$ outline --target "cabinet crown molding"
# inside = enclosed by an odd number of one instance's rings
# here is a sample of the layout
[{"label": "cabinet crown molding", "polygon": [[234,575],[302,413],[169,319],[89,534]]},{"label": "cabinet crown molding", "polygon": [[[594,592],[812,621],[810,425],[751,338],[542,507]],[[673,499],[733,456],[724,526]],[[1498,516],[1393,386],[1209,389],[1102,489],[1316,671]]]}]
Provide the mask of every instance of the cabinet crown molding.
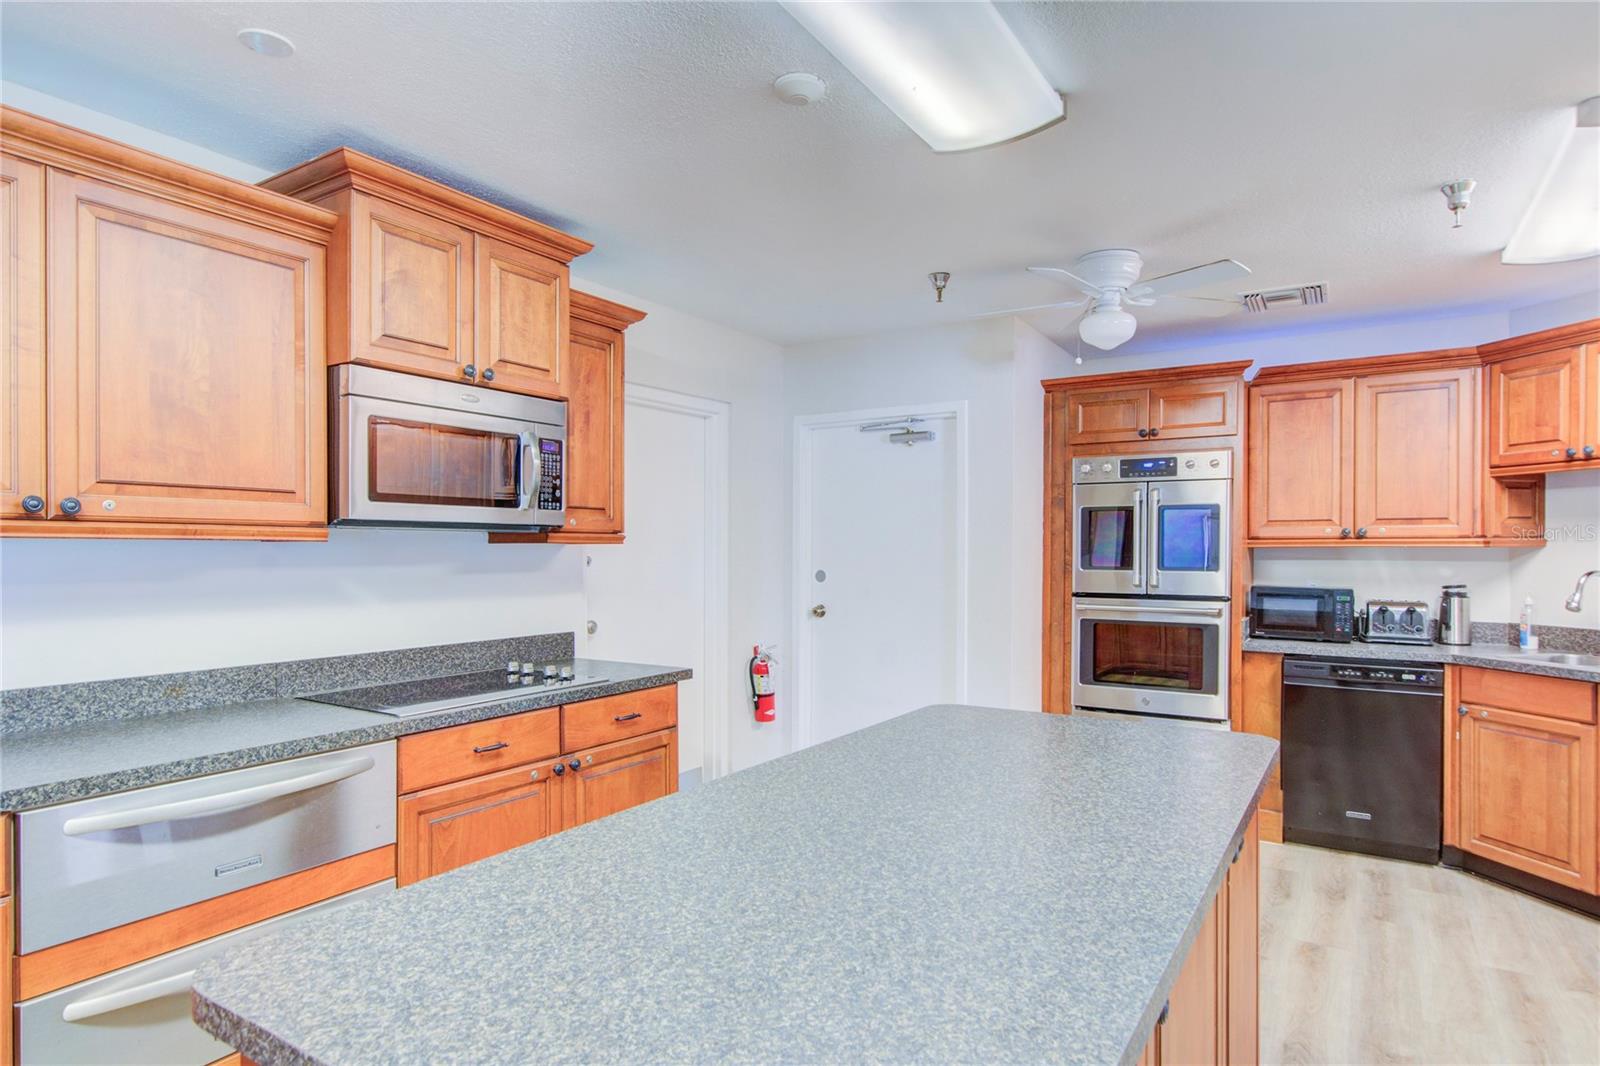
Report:
[{"label": "cabinet crown molding", "polygon": [[348,147],[340,147],[262,181],[260,186],[304,200],[319,200],[332,193],[352,189],[437,215],[486,235],[520,245],[567,263],[592,250],[594,244],[510,210]]},{"label": "cabinet crown molding", "polygon": [[569,292],[569,310],[572,317],[600,326],[621,331],[647,317],[646,313],[619,303],[574,289]]},{"label": "cabinet crown molding", "polygon": [[1479,346],[1478,350],[1484,362],[1495,362],[1526,354],[1587,343],[1600,342],[1600,318],[1583,321],[1490,343]]},{"label": "cabinet crown molding", "polygon": [[5,105],[0,105],[0,139],[6,153],[85,176],[139,189],[227,217],[270,224],[325,244],[339,220],[335,213],[272,190],[221,175]]},{"label": "cabinet crown molding", "polygon": [[1262,367],[1251,381],[1251,385],[1341,377],[1349,377],[1414,370],[1446,369],[1480,365],[1479,349],[1471,346],[1418,352],[1298,363]]},{"label": "cabinet crown molding", "polygon": [[1112,388],[1132,388],[1178,378],[1195,381],[1225,377],[1239,377],[1253,363],[1252,359],[1198,365],[1180,366],[1046,379],[1040,383],[1046,393],[1085,391]]}]

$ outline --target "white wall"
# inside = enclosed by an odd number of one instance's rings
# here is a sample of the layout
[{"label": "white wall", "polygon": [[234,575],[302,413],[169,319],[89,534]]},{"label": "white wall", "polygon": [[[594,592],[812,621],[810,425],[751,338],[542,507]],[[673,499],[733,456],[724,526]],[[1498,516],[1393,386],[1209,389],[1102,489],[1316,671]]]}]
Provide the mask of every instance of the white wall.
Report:
[{"label": "white wall", "polygon": [[[582,546],[489,545],[481,532],[333,530],[327,544],[296,544],[7,540],[0,543],[0,687],[18,687],[552,631],[582,631],[587,617]],[[730,664],[731,764],[737,769],[787,751],[787,721],[756,727],[747,709],[742,669],[752,643],[785,643],[787,505],[780,488],[785,469],[779,346],[584,279],[579,261],[574,285],[649,312],[627,335],[627,374],[634,381],[728,401],[731,405]],[[23,109],[250,182],[267,175],[260,168],[12,83],[0,83],[0,99]]]}]

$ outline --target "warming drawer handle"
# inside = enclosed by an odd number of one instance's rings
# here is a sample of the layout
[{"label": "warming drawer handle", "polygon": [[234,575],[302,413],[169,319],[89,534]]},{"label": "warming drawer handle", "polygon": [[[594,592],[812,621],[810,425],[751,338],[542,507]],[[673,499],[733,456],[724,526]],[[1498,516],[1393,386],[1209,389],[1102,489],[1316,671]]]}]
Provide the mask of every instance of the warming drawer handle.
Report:
[{"label": "warming drawer handle", "polygon": [[174,802],[68,819],[61,830],[67,836],[77,836],[162,822],[175,821],[240,810],[273,799],[349,778],[373,768],[375,762],[369,754],[325,766],[317,770],[262,784]]},{"label": "warming drawer handle", "polygon": [[62,1019],[67,1022],[76,1022],[190,990],[196,970],[191,969],[139,985],[102,995],[87,997],[67,1004],[62,1012]]}]

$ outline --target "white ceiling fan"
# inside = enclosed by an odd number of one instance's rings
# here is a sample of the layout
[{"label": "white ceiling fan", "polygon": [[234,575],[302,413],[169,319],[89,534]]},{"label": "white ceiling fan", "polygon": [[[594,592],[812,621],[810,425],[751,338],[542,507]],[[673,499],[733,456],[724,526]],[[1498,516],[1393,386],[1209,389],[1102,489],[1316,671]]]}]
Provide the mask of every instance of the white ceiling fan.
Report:
[{"label": "white ceiling fan", "polygon": [[992,312],[996,315],[1053,309],[1091,306],[1078,322],[1079,335],[1085,343],[1107,351],[1127,342],[1134,334],[1138,323],[1126,308],[1151,306],[1159,299],[1180,299],[1192,302],[1195,310],[1204,314],[1222,315],[1242,306],[1241,299],[1183,296],[1183,292],[1250,275],[1250,269],[1233,259],[1224,259],[1140,281],[1145,262],[1139,253],[1131,249],[1104,249],[1083,254],[1074,262],[1072,270],[1055,267],[1031,266],[1027,270],[1064,280],[1085,294],[1086,298]]}]

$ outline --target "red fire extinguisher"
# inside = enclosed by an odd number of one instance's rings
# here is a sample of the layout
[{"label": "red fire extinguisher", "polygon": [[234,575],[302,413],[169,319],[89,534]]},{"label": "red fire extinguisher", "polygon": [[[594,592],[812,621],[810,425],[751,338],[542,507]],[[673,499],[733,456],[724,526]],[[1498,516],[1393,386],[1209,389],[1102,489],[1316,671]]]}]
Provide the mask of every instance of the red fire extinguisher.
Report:
[{"label": "red fire extinguisher", "polygon": [[755,720],[759,722],[771,722],[775,720],[776,697],[771,672],[771,665],[774,660],[770,652],[764,650],[760,645],[755,645],[748,669]]}]

